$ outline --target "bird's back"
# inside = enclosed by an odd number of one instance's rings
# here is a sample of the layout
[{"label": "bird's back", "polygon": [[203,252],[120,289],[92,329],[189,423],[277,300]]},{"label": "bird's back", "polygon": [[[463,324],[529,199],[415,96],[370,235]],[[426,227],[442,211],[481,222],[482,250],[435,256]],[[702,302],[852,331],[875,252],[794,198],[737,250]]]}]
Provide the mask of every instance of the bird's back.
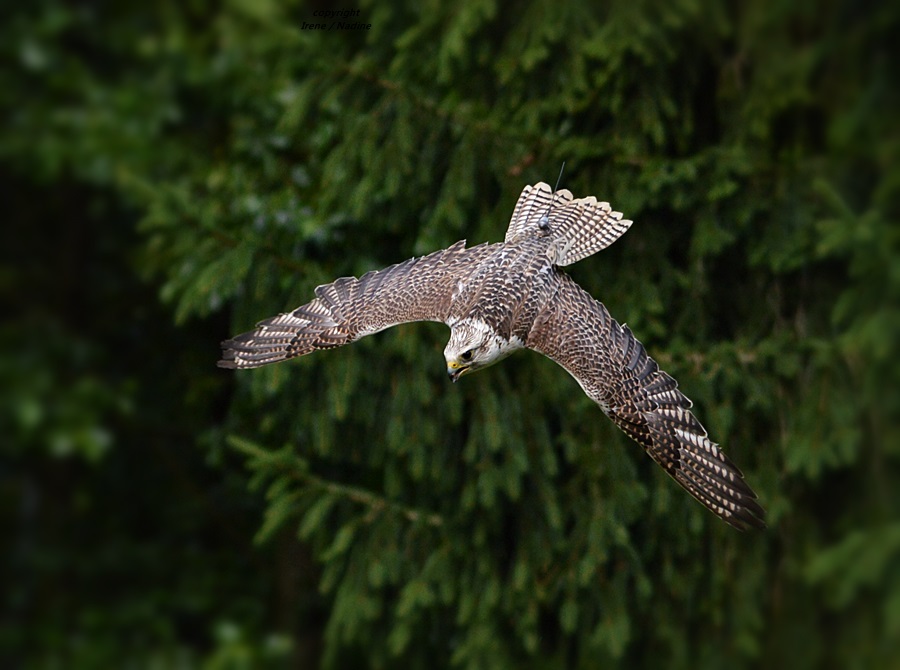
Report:
[{"label": "bird's back", "polygon": [[456,320],[475,319],[487,323],[502,337],[508,340],[517,337],[521,342],[525,341],[536,316],[548,298],[552,274],[559,271],[552,266],[547,238],[533,237],[491,245],[491,253],[485,256],[469,276],[460,279],[459,285],[454,293],[451,314]]}]

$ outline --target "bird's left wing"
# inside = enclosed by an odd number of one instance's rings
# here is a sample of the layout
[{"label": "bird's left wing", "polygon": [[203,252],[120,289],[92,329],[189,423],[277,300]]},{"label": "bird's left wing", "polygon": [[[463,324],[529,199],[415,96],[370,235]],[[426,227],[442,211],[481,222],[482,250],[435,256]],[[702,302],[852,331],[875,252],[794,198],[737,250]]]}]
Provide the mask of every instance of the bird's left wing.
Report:
[{"label": "bird's left wing", "polygon": [[677,382],[657,365],[626,326],[620,326],[601,303],[593,298],[562,272],[556,275],[555,293],[535,322],[525,345],[547,356],[562,366],[576,379],[583,389],[623,431],[640,444],[655,461],[696,499],[729,524],[743,530],[749,526],[764,528],[765,513],[737,466],[709,438],[707,432],[691,412],[692,402],[677,389]]},{"label": "bird's left wing", "polygon": [[445,249],[380,270],[367,273],[360,278],[344,277],[315,289],[316,299],[294,310],[262,321],[254,329],[223,342],[223,356],[218,365],[225,368],[253,368],[306,354],[316,350],[338,347],[397,324],[414,321],[446,321],[452,300],[452,294],[458,283],[488,252],[489,246],[484,244],[467,249],[463,240]]}]

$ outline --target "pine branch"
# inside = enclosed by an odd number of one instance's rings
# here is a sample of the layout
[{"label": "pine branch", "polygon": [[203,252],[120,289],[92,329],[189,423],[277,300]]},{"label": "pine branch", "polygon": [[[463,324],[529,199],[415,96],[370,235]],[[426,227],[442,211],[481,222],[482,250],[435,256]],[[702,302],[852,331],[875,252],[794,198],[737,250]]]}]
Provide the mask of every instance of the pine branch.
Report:
[{"label": "pine branch", "polygon": [[413,523],[421,522],[434,527],[441,527],[444,523],[442,516],[438,514],[423,511],[391,501],[384,497],[362,488],[330,481],[313,474],[302,472],[291,473],[294,478],[312,487],[321,489],[333,495],[344,497],[352,501],[366,506],[371,509],[370,519],[384,511],[396,513]]},{"label": "pine branch", "polygon": [[285,453],[284,449],[276,451],[262,446],[244,438],[232,435],[227,438],[228,444],[251,457],[251,468],[257,471],[268,469],[273,477],[278,475],[287,476],[310,487],[319,489],[333,495],[342,497],[370,508],[369,520],[383,512],[390,512],[402,516],[413,523],[423,523],[435,527],[443,526],[444,521],[441,515],[416,509],[393,501],[363,488],[331,481],[309,472],[307,462],[293,455]]}]

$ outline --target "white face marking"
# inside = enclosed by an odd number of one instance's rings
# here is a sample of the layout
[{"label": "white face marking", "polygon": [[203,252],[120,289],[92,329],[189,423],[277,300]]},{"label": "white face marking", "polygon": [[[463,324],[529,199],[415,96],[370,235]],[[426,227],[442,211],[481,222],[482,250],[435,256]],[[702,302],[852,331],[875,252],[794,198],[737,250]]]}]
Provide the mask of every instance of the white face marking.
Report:
[{"label": "white face marking", "polygon": [[457,371],[461,374],[475,371],[496,363],[524,345],[520,338],[514,337],[508,341],[494,333],[486,323],[476,319],[464,319],[451,325],[451,335],[444,351],[448,372]]}]

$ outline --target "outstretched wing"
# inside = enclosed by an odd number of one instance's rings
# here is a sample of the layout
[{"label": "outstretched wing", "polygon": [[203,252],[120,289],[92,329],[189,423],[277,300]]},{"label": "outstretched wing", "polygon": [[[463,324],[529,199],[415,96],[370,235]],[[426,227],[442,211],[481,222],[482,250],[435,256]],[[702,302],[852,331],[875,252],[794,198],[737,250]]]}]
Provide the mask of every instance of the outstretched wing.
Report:
[{"label": "outstretched wing", "polygon": [[757,496],[744,480],[742,473],[708,436],[706,431],[690,410],[692,402],[677,389],[677,382],[660,368],[626,326],[620,326],[603,306],[566,275],[559,272],[556,294],[536,321],[526,344],[564,367],[579,383],[584,390],[622,430],[644,447],[648,454],[696,499],[728,523],[742,530],[750,526],[765,528],[764,511],[757,501]]},{"label": "outstretched wing", "polygon": [[419,258],[414,258],[378,271],[369,272],[359,278],[344,277],[315,289],[316,299],[294,310],[262,321],[254,329],[223,342],[223,356],[218,365],[225,368],[253,368],[306,354],[316,350],[338,347],[397,324],[414,321],[446,321],[451,303],[452,293],[461,277],[465,276],[488,252],[488,245],[480,245],[467,249],[463,240],[445,249]]}]

